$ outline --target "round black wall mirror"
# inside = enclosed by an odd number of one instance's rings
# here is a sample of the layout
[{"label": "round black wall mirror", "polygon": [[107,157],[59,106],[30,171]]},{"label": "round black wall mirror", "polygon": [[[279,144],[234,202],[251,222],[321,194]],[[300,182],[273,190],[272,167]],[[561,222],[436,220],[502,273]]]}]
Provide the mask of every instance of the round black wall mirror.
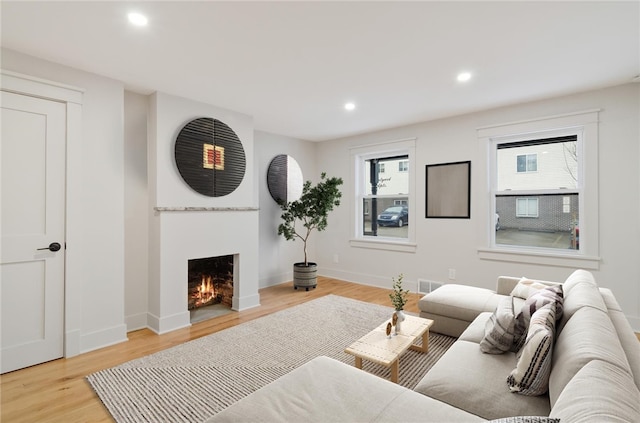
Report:
[{"label": "round black wall mirror", "polygon": [[267,181],[268,188],[271,195],[274,200],[279,203],[283,203],[294,201],[300,198],[302,193],[303,181],[303,177],[301,169],[299,165],[295,159],[288,155],[282,154],[274,157],[270,163],[268,168]]}]

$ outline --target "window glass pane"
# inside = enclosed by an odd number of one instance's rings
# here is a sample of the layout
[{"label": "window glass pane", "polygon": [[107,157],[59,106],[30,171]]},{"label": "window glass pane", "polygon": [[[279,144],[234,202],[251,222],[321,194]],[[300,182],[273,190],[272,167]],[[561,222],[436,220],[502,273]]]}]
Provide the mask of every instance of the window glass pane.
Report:
[{"label": "window glass pane", "polygon": [[535,154],[529,154],[531,155],[527,155],[527,171],[529,172],[533,172],[537,170],[537,155]]},{"label": "window glass pane", "polygon": [[546,140],[500,144],[496,150],[497,178],[497,191],[518,190],[578,189],[578,154],[576,137],[567,140],[563,139],[559,141],[543,142]]},{"label": "window glass pane", "polygon": [[408,233],[407,226],[410,222],[410,217],[408,211],[408,197],[371,197],[363,199],[363,232],[365,236],[376,236],[398,238],[408,238]]},{"label": "window glass pane", "polygon": [[496,195],[496,244],[527,246],[547,248],[570,249],[579,250],[579,194],[551,194],[530,196]]},{"label": "window glass pane", "polygon": [[[363,177],[365,182],[365,195],[395,195],[402,194],[407,195],[409,191],[408,156],[397,156],[399,157],[383,158],[365,160],[364,173]],[[400,171],[400,163],[404,161],[406,164],[402,166],[407,170]]]}]

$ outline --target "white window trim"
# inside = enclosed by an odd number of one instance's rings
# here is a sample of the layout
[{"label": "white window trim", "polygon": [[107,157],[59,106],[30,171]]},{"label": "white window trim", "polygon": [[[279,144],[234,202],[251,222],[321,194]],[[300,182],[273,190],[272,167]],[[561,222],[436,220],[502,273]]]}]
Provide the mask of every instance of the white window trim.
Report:
[{"label": "white window trim", "polygon": [[[416,138],[409,138],[354,147],[350,149],[351,167],[350,201],[352,209],[350,227],[351,238],[349,242],[351,247],[360,248],[379,249],[391,251],[415,253],[417,248],[416,239],[416,219],[410,216],[416,216],[415,199],[416,195],[415,172],[415,150]],[[363,214],[361,197],[362,193],[356,190],[364,186],[362,180],[364,161],[368,159],[387,156],[404,155],[408,155],[409,167],[408,171],[409,193],[407,197],[409,203],[408,208],[409,215],[411,220],[407,227],[408,234],[406,239],[402,239],[386,237],[365,237],[360,223]]]},{"label": "white window trim", "polygon": [[[487,154],[487,174],[488,188],[484,210],[486,225],[480,225],[477,233],[480,245],[486,246],[478,248],[479,259],[567,267],[578,267],[597,270],[601,260],[599,255],[598,188],[598,109],[483,127],[477,129],[478,137],[481,146]],[[558,250],[541,248],[495,245],[495,203],[494,199],[496,158],[493,152],[497,142],[510,142],[553,137],[572,133],[578,134],[581,162],[579,179],[583,185],[577,188],[580,193],[580,250]]]}]

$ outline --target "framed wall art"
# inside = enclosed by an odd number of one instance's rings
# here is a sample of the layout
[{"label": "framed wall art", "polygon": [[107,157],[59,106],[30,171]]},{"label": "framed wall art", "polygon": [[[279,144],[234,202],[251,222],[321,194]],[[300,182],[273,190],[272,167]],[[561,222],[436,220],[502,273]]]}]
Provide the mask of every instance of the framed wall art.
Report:
[{"label": "framed wall art", "polygon": [[428,165],[426,165],[426,207],[425,218],[457,218],[466,219],[470,218],[470,206],[471,192],[470,188],[471,180],[471,161],[456,162]]}]

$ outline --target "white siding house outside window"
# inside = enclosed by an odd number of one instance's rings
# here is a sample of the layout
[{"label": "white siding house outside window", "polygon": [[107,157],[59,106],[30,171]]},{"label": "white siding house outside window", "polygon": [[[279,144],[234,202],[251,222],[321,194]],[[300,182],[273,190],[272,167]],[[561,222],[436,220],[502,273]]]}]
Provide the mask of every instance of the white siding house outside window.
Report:
[{"label": "white siding house outside window", "polygon": [[579,140],[576,133],[563,136],[550,138],[541,138],[495,143],[496,163],[496,187],[494,196],[495,210],[500,222],[500,229],[496,230],[495,243],[501,245],[512,245],[539,248],[546,248],[579,250],[579,229],[581,184],[579,179],[581,162]]}]

